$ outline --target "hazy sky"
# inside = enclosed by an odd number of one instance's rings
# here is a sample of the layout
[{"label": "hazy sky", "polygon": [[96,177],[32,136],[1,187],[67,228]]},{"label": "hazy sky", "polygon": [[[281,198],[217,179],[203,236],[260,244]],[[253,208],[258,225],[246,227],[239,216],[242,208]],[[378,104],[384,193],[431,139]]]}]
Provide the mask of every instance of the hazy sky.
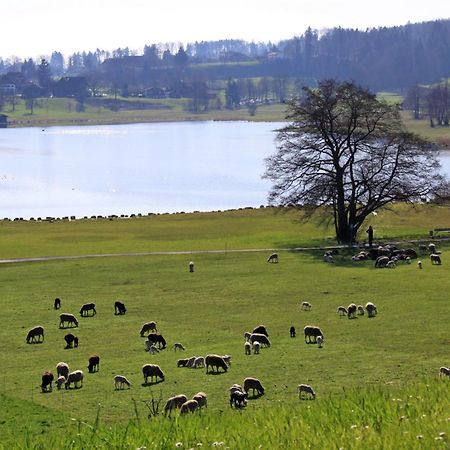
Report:
[{"label": "hazy sky", "polygon": [[146,44],[165,42],[189,42],[233,38],[258,41],[276,41],[302,34],[308,26],[317,29],[339,26],[363,29],[371,27],[399,25],[429,20],[450,18],[450,0],[229,0],[163,0],[10,0],[2,0],[0,18],[0,57],[5,58],[14,55],[21,57],[35,57],[47,55],[56,50],[68,55],[76,51],[102,49],[107,50],[122,47],[139,50]]}]

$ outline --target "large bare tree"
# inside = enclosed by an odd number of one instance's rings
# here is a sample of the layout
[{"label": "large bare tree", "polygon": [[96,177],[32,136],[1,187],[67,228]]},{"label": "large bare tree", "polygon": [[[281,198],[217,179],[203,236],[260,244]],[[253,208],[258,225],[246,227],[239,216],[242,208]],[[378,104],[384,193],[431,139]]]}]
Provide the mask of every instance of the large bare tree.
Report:
[{"label": "large bare tree", "polygon": [[274,183],[269,194],[269,203],[294,207],[302,207],[309,215],[325,204],[332,209],[337,241],[341,243],[351,242],[367,216],[385,205],[396,201],[407,202],[420,200],[432,194],[434,190],[442,184],[444,179],[439,173],[440,165],[437,159],[437,148],[415,135],[404,131],[397,106],[380,101],[368,90],[353,83],[333,80],[322,80],[316,88],[304,88],[304,96],[289,103],[287,116],[288,124],[277,132],[277,152],[266,159],[265,177]]}]

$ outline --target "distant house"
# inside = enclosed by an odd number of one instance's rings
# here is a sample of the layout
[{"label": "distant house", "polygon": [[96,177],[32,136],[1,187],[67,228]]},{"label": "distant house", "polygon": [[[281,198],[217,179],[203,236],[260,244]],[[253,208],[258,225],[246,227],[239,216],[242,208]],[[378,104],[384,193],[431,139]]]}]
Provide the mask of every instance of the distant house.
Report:
[{"label": "distant house", "polygon": [[0,114],[0,128],[7,128],[7,118],[8,116],[4,114]]},{"label": "distant house", "polygon": [[54,97],[65,97],[86,98],[88,95],[88,84],[86,78],[81,76],[74,76],[72,77],[63,77],[56,81],[52,83],[51,88],[52,93]]}]

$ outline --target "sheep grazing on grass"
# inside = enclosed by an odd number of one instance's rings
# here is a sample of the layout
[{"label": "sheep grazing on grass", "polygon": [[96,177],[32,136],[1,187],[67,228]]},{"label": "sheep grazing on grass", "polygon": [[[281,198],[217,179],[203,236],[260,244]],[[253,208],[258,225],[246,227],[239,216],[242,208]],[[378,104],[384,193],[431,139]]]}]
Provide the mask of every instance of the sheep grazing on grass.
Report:
[{"label": "sheep grazing on grass", "polygon": [[211,367],[211,371],[214,372],[215,367],[218,374],[220,368],[221,369],[226,373],[228,369],[228,365],[222,356],[217,355],[213,354],[208,354],[205,359],[206,371],[207,374],[209,371],[209,367]]},{"label": "sheep grazing on grass", "polygon": [[157,381],[158,377],[159,378],[163,381],[165,380],[165,376],[163,372],[159,366],[158,365],[150,364],[144,364],[142,368],[142,372],[144,377],[145,383],[146,384],[148,384],[148,379],[149,377],[152,383],[154,379]]},{"label": "sheep grazing on grass", "polygon": [[65,377],[62,375],[58,377],[55,383],[57,387],[58,390],[61,390],[63,383],[64,385],[66,381],[66,377]]},{"label": "sheep grazing on grass", "polygon": [[63,362],[59,362],[56,367],[57,376],[59,377],[62,376],[66,378],[68,378],[67,377],[69,373],[69,367],[67,363]]},{"label": "sheep grazing on grass", "polygon": [[[83,304],[80,310],[80,315],[83,317],[88,317],[89,315],[93,316],[96,314],[95,303],[91,302],[89,303]],[[92,314],[89,314],[89,311],[92,311]]]},{"label": "sheep grazing on grass", "polygon": [[245,332],[244,333],[244,337],[245,341],[250,341],[250,338],[252,333],[251,333],[247,331]]},{"label": "sheep grazing on grass", "polygon": [[131,388],[131,383],[125,376],[121,375],[118,375],[114,376],[114,385],[116,390],[123,389],[125,385],[129,387],[127,388]]},{"label": "sheep grazing on grass", "polygon": [[249,377],[244,379],[244,392],[248,395],[249,390],[252,389],[252,395],[255,396],[255,390],[257,393],[257,395],[263,395],[265,391],[265,390],[261,383],[258,379]]},{"label": "sheep grazing on grass", "polygon": [[390,260],[388,256],[380,256],[376,259],[375,264],[375,268],[382,268],[386,267],[389,261]]},{"label": "sheep grazing on grass", "polygon": [[249,355],[251,354],[251,350],[252,346],[249,342],[246,342],[244,343],[245,355]]},{"label": "sheep grazing on grass", "polygon": [[84,374],[82,370],[77,370],[70,373],[69,374],[66,380],[65,385],[65,389],[69,389],[71,384],[73,383],[75,388],[81,388],[83,384],[83,382]]},{"label": "sheep grazing on grass", "polygon": [[250,341],[253,345],[253,342],[258,341],[262,347],[263,346],[270,347],[271,345],[269,338],[266,335],[257,333],[252,333],[251,338],[250,336]]},{"label": "sheep grazing on grass", "polygon": [[205,407],[206,409],[207,405],[207,394],[203,392],[199,392],[193,396],[193,400],[196,400],[199,408]]},{"label": "sheep grazing on grass", "polygon": [[194,262],[190,261],[192,262],[189,262],[189,272],[192,273],[194,272]]},{"label": "sheep grazing on grass", "polygon": [[337,314],[340,316],[344,316],[348,314],[348,313],[347,309],[343,306],[338,306],[337,310]]},{"label": "sheep grazing on grass", "polygon": [[347,315],[348,319],[352,319],[356,318],[357,306],[353,303],[347,307]]},{"label": "sheep grazing on grass", "polygon": [[418,269],[422,269],[422,261],[419,260],[417,263],[417,267]]},{"label": "sheep grazing on grass", "polygon": [[298,389],[299,398],[301,399],[306,398],[310,398],[315,399],[316,397],[315,391],[313,389],[310,385],[304,384],[300,384],[297,389]]},{"label": "sheep grazing on grass", "polygon": [[61,302],[60,298],[55,298],[54,301],[54,309],[57,310],[61,308]]},{"label": "sheep grazing on grass", "polygon": [[321,348],[322,348],[323,342],[323,338],[322,336],[318,336],[316,340],[317,340],[318,347]]},{"label": "sheep grazing on grass", "polygon": [[233,384],[229,389],[230,394],[234,392],[239,391],[243,392],[243,389],[241,385],[237,384]]},{"label": "sheep grazing on grass", "polygon": [[152,321],[143,324],[140,331],[140,336],[143,337],[145,333],[149,333],[150,331],[155,332],[157,332],[156,323],[157,322]]},{"label": "sheep grazing on grass", "polygon": [[263,325],[259,325],[253,329],[252,334],[262,334],[266,336],[267,337],[269,337],[269,335],[265,326]]},{"label": "sheep grazing on grass", "polygon": [[[36,326],[28,331],[26,338],[26,342],[29,344],[31,343],[44,342],[44,328],[41,326]],[[42,337],[42,342],[41,340]]]},{"label": "sheep grazing on grass", "polygon": [[99,371],[99,366],[100,358],[99,356],[94,354],[89,357],[88,365],[88,369],[89,373],[92,373],[96,371]]},{"label": "sheep grazing on grass", "polygon": [[164,413],[166,414],[170,414],[172,410],[176,409],[180,409],[183,404],[188,400],[186,395],[181,394],[172,397],[168,399],[164,407]]},{"label": "sheep grazing on grass", "polygon": [[162,335],[155,333],[149,333],[146,340],[152,344],[157,344],[158,348],[161,349],[165,349],[167,344],[166,341]]},{"label": "sheep grazing on grass", "polygon": [[260,352],[261,345],[260,344],[258,341],[254,341],[253,344],[253,348],[254,354],[259,354]]},{"label": "sheep grazing on grass", "polygon": [[357,308],[357,314],[361,316],[365,314],[365,311],[363,306],[362,305],[358,305]]},{"label": "sheep grazing on grass", "polygon": [[441,264],[441,260],[440,255],[432,253],[431,255],[430,253],[430,259],[432,264],[442,265]]},{"label": "sheep grazing on grass", "polygon": [[63,313],[59,315],[60,319],[59,328],[76,327],[78,327],[78,321],[76,317],[72,314],[67,313]]},{"label": "sheep grazing on grass", "polygon": [[52,372],[48,371],[47,371],[42,375],[42,379],[41,388],[43,393],[52,391],[52,383],[54,379],[54,376]]},{"label": "sheep grazing on grass", "polygon": [[66,341],[66,345],[65,348],[68,349],[75,347],[78,347],[78,338],[74,335],[71,333],[64,335],[64,340]]},{"label": "sheep grazing on grass", "polygon": [[180,410],[180,414],[183,415],[188,413],[192,413],[199,409],[199,405],[197,401],[193,399],[189,400],[188,400],[181,405]]},{"label": "sheep grazing on grass", "polygon": [[309,302],[305,301],[303,301],[302,304],[302,310],[306,311],[310,311],[312,306]]},{"label": "sheep grazing on grass", "polygon": [[188,357],[186,365],[185,367],[193,368],[195,362],[196,356],[193,356],[189,358]]},{"label": "sheep grazing on grass", "polygon": [[448,367],[441,367],[439,373],[440,376],[450,377],[450,368]]},{"label": "sheep grazing on grass", "polygon": [[115,311],[115,315],[124,315],[126,312],[126,308],[124,303],[118,300],[116,300],[114,305]]},{"label": "sheep grazing on grass", "polygon": [[396,268],[396,260],[393,259],[389,261],[388,262],[386,265],[387,268]]},{"label": "sheep grazing on grass", "polygon": [[189,361],[189,359],[187,358],[185,359],[179,359],[177,362],[177,367],[186,367]]},{"label": "sheep grazing on grass", "polygon": [[278,254],[276,253],[271,254],[268,258],[267,261],[267,262],[272,263],[278,263]]},{"label": "sheep grazing on grass", "polygon": [[290,332],[290,336],[291,338],[295,338],[296,336],[296,330],[294,326],[291,326],[289,332]]},{"label": "sheep grazing on grass", "polygon": [[231,407],[240,408],[245,407],[247,403],[247,400],[248,394],[240,390],[236,390],[230,393],[230,407]]},{"label": "sheep grazing on grass", "polygon": [[305,325],[304,330],[305,343],[316,343],[317,341],[317,337],[320,336],[324,339],[324,336],[322,331],[319,327],[313,326],[306,326]]},{"label": "sheep grazing on grass", "polygon": [[179,351],[183,350],[184,352],[185,348],[181,343],[174,343],[173,348],[174,351],[180,350]]},{"label": "sheep grazing on grass", "polygon": [[365,308],[367,312],[369,318],[375,317],[377,314],[377,308],[372,302],[368,302],[365,306]]},{"label": "sheep grazing on grass", "polygon": [[198,356],[200,357],[196,357],[193,363],[192,367],[195,368],[201,368],[205,367],[205,358],[202,356]]}]

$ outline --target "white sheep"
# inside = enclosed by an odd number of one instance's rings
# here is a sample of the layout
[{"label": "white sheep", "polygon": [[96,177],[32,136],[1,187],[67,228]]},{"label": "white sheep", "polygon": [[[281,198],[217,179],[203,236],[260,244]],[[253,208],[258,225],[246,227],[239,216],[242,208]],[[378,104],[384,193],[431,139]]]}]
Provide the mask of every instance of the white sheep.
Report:
[{"label": "white sheep", "polygon": [[166,403],[164,409],[164,411],[167,415],[168,411],[169,413],[174,409],[181,408],[182,404],[184,404],[187,400],[187,398],[184,394],[180,394],[172,397],[168,399]]},{"label": "white sheep", "polygon": [[189,357],[187,362],[185,366],[186,367],[190,367],[191,369],[194,365],[195,359],[198,357],[194,356],[190,358]]},{"label": "white sheep", "polygon": [[191,400],[189,400],[182,404],[180,410],[180,414],[184,415],[190,412],[195,412],[199,407],[199,405],[197,401],[193,399]]},{"label": "white sheep", "polygon": [[323,336],[317,336],[317,343],[319,348],[322,348],[323,340]]},{"label": "white sheep", "polygon": [[260,352],[261,345],[260,344],[258,341],[254,341],[253,344],[253,348],[254,354],[259,354]]},{"label": "white sheep", "polygon": [[73,372],[69,373],[65,383],[65,389],[68,389],[73,382],[75,388],[79,387],[81,388],[83,384],[83,381],[84,375],[82,370],[76,370]]},{"label": "white sheep", "polygon": [[261,383],[258,379],[249,377],[244,379],[244,391],[247,395],[250,389],[252,389],[253,396],[255,396],[255,390],[257,391],[257,395],[261,395],[264,394],[265,390]]},{"label": "white sheep", "polygon": [[422,261],[419,260],[417,263],[417,267],[418,269],[422,269]]},{"label": "white sheep", "polygon": [[299,396],[299,398],[303,399],[305,395],[311,398],[315,399],[316,397],[315,391],[313,389],[310,385],[304,384],[300,384],[297,388]]},{"label": "white sheep", "polygon": [[337,314],[341,316],[347,315],[348,313],[347,309],[343,306],[338,306],[337,310]]},{"label": "white sheep", "polygon": [[237,391],[244,392],[242,386],[238,384],[233,384],[229,389],[230,394]]},{"label": "white sheep", "polygon": [[441,265],[441,260],[440,255],[433,253],[430,256],[431,263],[434,264]]},{"label": "white sheep", "polygon": [[198,408],[207,407],[207,394],[203,392],[199,392],[193,396],[193,400],[197,401],[198,405]]},{"label": "white sheep", "polygon": [[62,375],[58,377],[56,381],[56,385],[58,390],[61,390],[62,385],[66,383],[66,378]]},{"label": "white sheep", "polygon": [[193,366],[191,367],[196,368],[205,367],[205,358],[202,356],[198,357],[196,357],[193,363]]},{"label": "white sheep", "polygon": [[253,333],[248,332],[244,332],[244,337],[245,341],[250,341],[251,335]]},{"label": "white sheep", "polygon": [[174,351],[180,350],[179,351],[183,350],[184,352],[185,348],[181,343],[174,343],[173,347]]},{"label": "white sheep", "polygon": [[244,343],[245,355],[250,355],[251,353],[251,347],[252,347],[250,343],[251,342],[246,342]]},{"label": "white sheep", "polygon": [[308,302],[307,301],[303,301],[302,304],[302,308],[304,311],[308,311],[311,310],[312,305]]},{"label": "white sheep", "polygon": [[131,389],[131,383],[125,376],[121,375],[117,375],[115,376],[114,377],[114,382],[115,388],[116,390],[120,389],[124,389],[124,385],[127,385],[129,389],[130,387]]},{"label": "white sheep", "polygon": [[362,316],[363,315],[365,314],[365,311],[363,306],[362,305],[358,305],[357,308],[357,314]]},{"label": "white sheep", "polygon": [[377,308],[372,302],[368,302],[367,304],[366,302],[365,308],[367,312],[369,318],[371,317],[375,317],[377,314]]}]

